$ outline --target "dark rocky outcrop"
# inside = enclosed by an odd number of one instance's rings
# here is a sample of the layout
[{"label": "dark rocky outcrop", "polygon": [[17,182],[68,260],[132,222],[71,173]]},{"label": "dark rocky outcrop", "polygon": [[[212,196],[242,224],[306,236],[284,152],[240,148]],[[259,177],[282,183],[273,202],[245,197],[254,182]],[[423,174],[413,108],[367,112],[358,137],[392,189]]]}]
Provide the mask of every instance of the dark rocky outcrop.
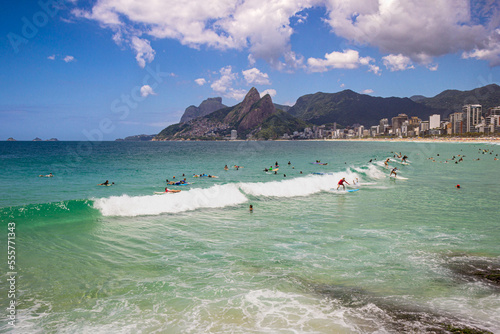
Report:
[{"label": "dark rocky outcrop", "polygon": [[249,91],[242,102],[233,107],[223,108],[201,117],[196,118],[184,123],[174,124],[166,128],[157,135],[154,140],[204,139],[223,139],[230,135],[231,130],[237,130],[237,135],[239,139],[247,139],[249,136],[256,139],[275,139],[287,132],[291,132],[296,131],[298,126],[303,125],[301,129],[308,124],[290,115],[285,116],[283,111],[278,111],[275,106],[270,95],[268,94],[261,98],[257,89],[253,87]]},{"label": "dark rocky outcrop", "polygon": [[181,118],[180,122],[183,123],[187,122],[195,118],[208,115],[213,112],[226,107],[222,102],[222,97],[215,97],[213,98],[209,98],[205,100],[197,107],[192,105],[185,109],[185,111]]}]

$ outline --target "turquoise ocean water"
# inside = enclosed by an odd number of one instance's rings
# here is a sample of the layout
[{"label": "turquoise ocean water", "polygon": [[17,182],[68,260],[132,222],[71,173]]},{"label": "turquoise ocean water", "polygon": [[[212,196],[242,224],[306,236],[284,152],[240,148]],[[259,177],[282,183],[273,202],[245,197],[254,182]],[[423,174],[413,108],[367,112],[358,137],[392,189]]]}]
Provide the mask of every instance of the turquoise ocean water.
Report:
[{"label": "turquoise ocean water", "polygon": [[[500,151],[499,145],[483,144],[304,141],[300,142],[0,142],[0,201],[1,231],[0,332],[37,333],[275,333],[444,333],[451,328],[469,327],[500,334],[500,286],[490,279],[500,270],[500,235],[499,220],[500,161],[493,160]],[[15,328],[8,323],[8,289],[7,243],[10,223],[15,223],[15,295],[16,307]],[[170,187],[183,190],[176,194],[154,195],[165,188],[166,180],[181,180],[183,173],[191,185]],[[334,190],[342,177],[352,184],[357,178],[359,191],[348,193]],[[382,161],[391,157],[389,165],[398,168],[398,178],[392,179]],[[393,152],[401,152],[409,157],[409,165],[401,165]],[[262,171],[279,162],[277,174]],[[106,180],[116,183],[111,187],[96,186]],[[219,178],[192,177],[206,172]],[[311,164],[318,159],[329,165]],[[53,172],[53,178],[38,177]]]}]

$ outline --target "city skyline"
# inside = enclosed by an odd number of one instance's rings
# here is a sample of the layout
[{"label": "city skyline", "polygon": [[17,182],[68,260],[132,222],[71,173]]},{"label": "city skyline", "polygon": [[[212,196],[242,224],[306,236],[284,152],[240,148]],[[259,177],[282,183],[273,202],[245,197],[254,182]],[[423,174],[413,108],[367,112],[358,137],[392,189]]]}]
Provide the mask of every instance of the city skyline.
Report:
[{"label": "city skyline", "polygon": [[403,3],[388,1],[307,1],[299,3],[292,1],[244,1],[233,3],[223,1],[199,2],[172,2],[105,0],[87,2],[42,0],[25,3],[3,3],[1,89],[0,97],[1,141],[11,137],[20,140],[57,138],[61,140],[112,140],[142,133],[153,134],[174,123],[178,123],[185,109],[210,97],[222,96],[224,104],[231,106],[240,102],[250,87],[256,86],[262,94],[270,93],[275,103],[291,105],[301,96],[321,91],[330,93],[350,89],[358,93],[384,97],[434,96],[447,89],[469,90],[499,81],[500,53],[499,5],[472,3],[468,1],[410,1]]}]

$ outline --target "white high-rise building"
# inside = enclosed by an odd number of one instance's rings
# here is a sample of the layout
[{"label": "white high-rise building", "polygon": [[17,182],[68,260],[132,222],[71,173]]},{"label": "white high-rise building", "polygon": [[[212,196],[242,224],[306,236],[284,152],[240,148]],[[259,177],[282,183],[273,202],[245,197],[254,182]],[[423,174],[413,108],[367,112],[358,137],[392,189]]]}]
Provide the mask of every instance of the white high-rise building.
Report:
[{"label": "white high-rise building", "polygon": [[231,130],[231,140],[236,140],[237,138],[237,130]]},{"label": "white high-rise building", "polygon": [[429,128],[432,129],[440,128],[441,124],[441,119],[439,114],[434,114],[429,117]]}]

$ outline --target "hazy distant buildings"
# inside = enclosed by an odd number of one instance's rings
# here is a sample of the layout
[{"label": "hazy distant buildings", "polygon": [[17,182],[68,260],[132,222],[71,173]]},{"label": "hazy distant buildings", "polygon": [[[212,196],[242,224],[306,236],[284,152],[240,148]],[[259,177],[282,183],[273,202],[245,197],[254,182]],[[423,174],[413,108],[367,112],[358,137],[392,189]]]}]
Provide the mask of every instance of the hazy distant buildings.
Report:
[{"label": "hazy distant buildings", "polygon": [[230,139],[232,140],[236,140],[237,138],[237,130],[231,130],[231,135]]}]

